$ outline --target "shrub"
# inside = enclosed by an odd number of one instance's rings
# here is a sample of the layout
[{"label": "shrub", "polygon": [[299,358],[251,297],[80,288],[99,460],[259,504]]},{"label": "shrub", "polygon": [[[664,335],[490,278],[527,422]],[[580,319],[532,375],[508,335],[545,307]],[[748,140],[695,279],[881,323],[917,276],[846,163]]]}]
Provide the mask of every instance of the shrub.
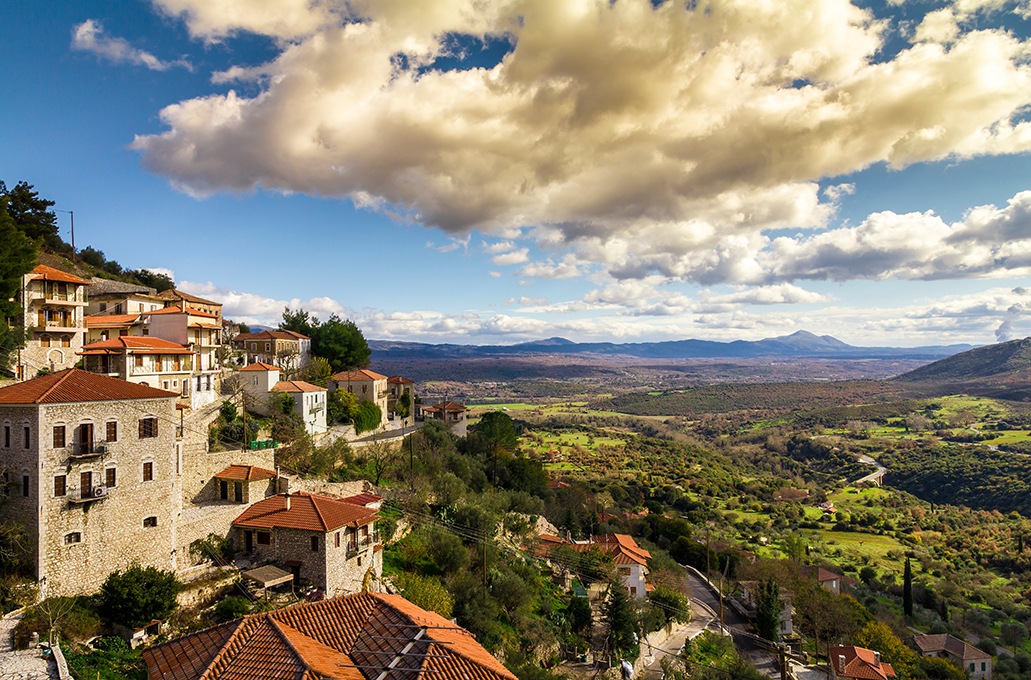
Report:
[{"label": "shrub", "polygon": [[246,598],[238,596],[232,596],[223,600],[216,606],[214,611],[216,618],[220,621],[227,621],[242,617],[250,612],[250,603]]},{"label": "shrub", "polygon": [[19,649],[28,647],[33,632],[38,633],[41,638],[47,638],[52,630],[60,636],[70,639],[83,640],[92,636],[100,626],[100,620],[96,613],[88,606],[85,598],[62,597],[51,597],[30,608],[15,628],[13,634],[14,647]]},{"label": "shrub", "polygon": [[139,627],[153,620],[163,620],[169,617],[177,606],[176,597],[179,590],[179,584],[174,573],[150,567],[143,568],[138,565],[134,565],[126,570],[114,572],[108,576],[101,588],[100,597],[100,607],[102,614],[112,621],[131,627]]}]

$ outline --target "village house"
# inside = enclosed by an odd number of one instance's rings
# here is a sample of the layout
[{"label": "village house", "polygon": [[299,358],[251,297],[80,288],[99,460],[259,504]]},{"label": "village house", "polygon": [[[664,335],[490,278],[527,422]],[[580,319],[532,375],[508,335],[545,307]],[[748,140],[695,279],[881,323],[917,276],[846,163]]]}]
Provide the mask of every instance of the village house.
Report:
[{"label": "village house", "polygon": [[647,583],[647,560],[651,558],[650,553],[638,545],[631,536],[622,534],[592,535],[587,541],[573,541],[549,534],[540,534],[539,539],[538,554],[547,558],[555,547],[563,546],[579,552],[586,552],[596,550],[611,556],[621,580],[631,595],[637,598],[644,599],[651,588]]},{"label": "village house", "polygon": [[456,436],[463,437],[467,435],[467,414],[468,410],[464,405],[449,401],[444,401],[428,406],[423,405],[420,410],[423,417],[427,417],[445,422]]},{"label": "village house", "polygon": [[[210,489],[217,488],[216,473],[233,480],[226,470],[229,465],[274,467],[273,451],[209,453],[206,431],[194,432],[182,426],[177,393],[78,369],[69,369],[0,388],[0,466],[9,496],[0,506],[0,520],[21,522],[27,532],[29,560],[44,597],[95,593],[108,574],[133,563],[181,572],[194,564],[188,546],[211,533],[227,535],[241,507],[232,501],[219,499]],[[277,490],[267,477],[245,486],[246,499],[252,501]]]},{"label": "village house", "polygon": [[156,294],[156,298],[163,301],[165,307],[177,307],[184,308],[189,307],[202,312],[209,314],[217,320],[217,324],[221,327],[222,319],[222,304],[172,288]]},{"label": "village house", "polygon": [[843,583],[843,577],[822,567],[814,566],[804,566],[799,569],[803,577],[814,580],[831,593],[840,595]]},{"label": "village house", "polygon": [[438,680],[517,680],[515,676],[477,642],[472,634],[435,613],[423,609],[397,595],[364,592],[247,616],[143,650],[149,680],[286,680],[328,678],[343,680],[414,680],[424,674]]},{"label": "village house", "polygon": [[165,307],[165,301],[157,297],[157,292],[154,288],[138,284],[116,281],[95,277],[90,280],[89,287],[89,301],[86,311],[87,316],[103,315],[139,314],[145,311],[153,311]]},{"label": "village house", "polygon": [[328,393],[327,389],[302,381],[280,381],[280,368],[258,361],[239,370],[241,388],[246,396],[246,407],[258,413],[266,415],[272,412],[274,394],[288,394],[294,401],[293,411],[301,420],[306,431],[313,436],[327,432],[327,411]]},{"label": "village house", "polygon": [[392,376],[387,379],[387,406],[388,412],[393,412],[398,401],[401,400],[403,395],[407,394],[408,399],[409,413],[414,416],[415,404],[415,381],[403,377],[399,376]]},{"label": "village house", "polygon": [[991,680],[992,674],[992,657],[987,653],[960,639],[948,634],[917,635],[906,640],[906,644],[925,657],[945,658],[964,671],[971,680]]},{"label": "village house", "polygon": [[58,371],[72,367],[79,361],[76,353],[83,346],[85,333],[84,310],[88,303],[88,281],[45,265],[38,265],[28,274],[22,277],[22,285],[16,300],[22,308],[22,314],[13,321],[25,331],[25,345],[16,351],[14,365],[15,380],[33,379],[41,370]]},{"label": "village house", "polygon": [[329,392],[340,390],[353,394],[359,402],[368,401],[375,403],[381,410],[381,420],[387,420],[388,402],[387,376],[365,369],[350,371],[343,371],[334,375],[329,383]]},{"label": "village house", "polygon": [[855,646],[837,646],[828,648],[828,655],[830,662],[831,680],[886,680],[897,677],[892,665],[881,661],[879,652]]},{"label": "village house", "polygon": [[[792,603],[792,592],[780,587],[779,592],[780,609],[778,631],[781,637],[789,637],[794,635],[793,624],[793,617],[794,611]],[[754,620],[756,616],[756,612],[760,582],[754,581],[744,581],[739,583],[742,588],[742,593],[739,601],[747,618]]]},{"label": "village house", "polygon": [[291,572],[297,585],[306,579],[330,596],[360,591],[367,581],[378,582],[382,574],[382,555],[375,523],[379,516],[375,509],[326,496],[298,492],[281,494],[260,501],[250,506],[233,521],[237,537],[236,544],[259,561],[271,562]]},{"label": "village house", "polygon": [[243,353],[244,365],[260,362],[276,366],[287,373],[291,374],[306,367],[312,360],[311,340],[308,336],[292,331],[269,330],[255,333],[239,333],[233,337],[233,347]]}]

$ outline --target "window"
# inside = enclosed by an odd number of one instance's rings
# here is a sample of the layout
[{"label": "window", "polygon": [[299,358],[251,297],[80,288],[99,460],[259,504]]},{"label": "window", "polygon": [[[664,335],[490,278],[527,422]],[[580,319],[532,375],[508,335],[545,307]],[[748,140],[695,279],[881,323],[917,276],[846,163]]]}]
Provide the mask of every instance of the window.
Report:
[{"label": "window", "polygon": [[981,665],[981,670],[983,673],[986,669],[986,662],[982,662]]},{"label": "window", "polygon": [[105,483],[106,487],[110,488],[114,488],[116,485],[116,468],[110,467],[105,470]]},{"label": "window", "polygon": [[145,482],[153,480],[153,462],[143,462],[143,481]]},{"label": "window", "polygon": [[145,336],[149,336],[149,327],[144,326],[142,331],[142,335]]},{"label": "window", "polygon": [[119,337],[124,337],[128,335],[128,330],[126,329],[120,329],[119,332]]},{"label": "window", "polygon": [[158,437],[158,423],[157,418],[153,417],[139,419],[139,439]]},{"label": "window", "polygon": [[99,311],[101,312],[105,312],[107,308],[107,307],[106,303],[100,303],[99,307]]},{"label": "window", "polygon": [[265,350],[266,352],[270,351],[270,343],[265,343]]},{"label": "window", "polygon": [[4,425],[4,448],[10,448],[11,444],[11,427],[8,425]]},{"label": "window", "polygon": [[66,495],[67,480],[66,475],[59,475],[54,477],[54,497],[62,497]]},{"label": "window", "polygon": [[158,524],[156,515],[151,517],[144,518],[143,523],[143,528],[150,528],[157,527]]},{"label": "window", "polygon": [[340,532],[336,532],[335,535],[335,547],[338,548],[341,546],[341,537]]},{"label": "window", "polygon": [[51,346],[51,342],[50,335],[45,334],[40,336],[40,343],[41,347],[47,348]]},{"label": "window", "polygon": [[72,532],[65,535],[64,540],[64,544],[69,545],[76,544],[81,542],[81,532]]},{"label": "window", "polygon": [[973,672],[975,671],[975,663],[971,662],[970,665],[970,671]]},{"label": "window", "polygon": [[138,368],[142,368],[143,366],[143,356],[141,355],[134,355],[134,366]]},{"label": "window", "polygon": [[58,449],[64,447],[66,443],[65,430],[65,426],[54,426],[53,431],[53,448]]},{"label": "window", "polygon": [[257,351],[257,343],[252,342],[251,345],[251,351]]},{"label": "window", "polygon": [[27,475],[23,475],[22,480],[22,493],[23,497],[28,497],[30,494],[30,477]]},{"label": "window", "polygon": [[268,532],[262,532],[258,531],[257,534],[257,545],[271,545],[271,534]]},{"label": "window", "polygon": [[80,472],[80,498],[93,498],[92,476],[92,472]]},{"label": "window", "polygon": [[311,552],[318,552],[319,548],[319,540],[318,536],[312,536],[310,540],[311,546]]},{"label": "window", "polygon": [[61,337],[61,346],[64,347],[70,347],[71,341],[71,337],[67,335],[65,335]]},{"label": "window", "polygon": [[31,432],[29,426],[23,426],[23,445],[25,449],[29,449],[31,445]]},{"label": "window", "polygon": [[360,567],[362,566],[362,557],[358,557],[357,560],[357,566]]},{"label": "window", "polygon": [[235,502],[239,503],[243,503],[243,486],[242,482],[234,482],[234,486]]},{"label": "window", "polygon": [[225,480],[219,480],[219,494],[221,500],[228,500],[228,482]]},{"label": "window", "polygon": [[111,421],[106,423],[106,442],[117,442],[117,421]]}]

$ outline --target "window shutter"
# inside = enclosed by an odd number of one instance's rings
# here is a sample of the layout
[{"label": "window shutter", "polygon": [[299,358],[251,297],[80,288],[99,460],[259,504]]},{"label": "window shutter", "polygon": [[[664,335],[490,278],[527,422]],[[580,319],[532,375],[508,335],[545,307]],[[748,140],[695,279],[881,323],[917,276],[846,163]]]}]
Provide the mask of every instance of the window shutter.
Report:
[{"label": "window shutter", "polygon": [[139,419],[139,432],[138,434],[139,438],[145,438],[145,425],[146,419]]}]

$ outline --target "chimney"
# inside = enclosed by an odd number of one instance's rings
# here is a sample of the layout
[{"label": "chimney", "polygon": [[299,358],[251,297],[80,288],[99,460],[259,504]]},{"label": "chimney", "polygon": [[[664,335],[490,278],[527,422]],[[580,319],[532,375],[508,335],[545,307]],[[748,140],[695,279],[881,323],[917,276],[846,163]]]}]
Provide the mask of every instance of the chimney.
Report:
[{"label": "chimney", "polygon": [[880,656],[881,656],[879,651],[875,651],[874,654],[875,661],[875,665],[879,667],[881,662]]},{"label": "chimney", "polygon": [[[845,667],[845,663],[846,663],[844,655],[838,655],[838,660],[837,671],[843,671]],[[832,674],[833,677],[837,675]]]},{"label": "chimney", "polygon": [[291,493],[287,492],[284,494],[285,504],[285,510],[289,511],[290,509],[290,494]]}]

